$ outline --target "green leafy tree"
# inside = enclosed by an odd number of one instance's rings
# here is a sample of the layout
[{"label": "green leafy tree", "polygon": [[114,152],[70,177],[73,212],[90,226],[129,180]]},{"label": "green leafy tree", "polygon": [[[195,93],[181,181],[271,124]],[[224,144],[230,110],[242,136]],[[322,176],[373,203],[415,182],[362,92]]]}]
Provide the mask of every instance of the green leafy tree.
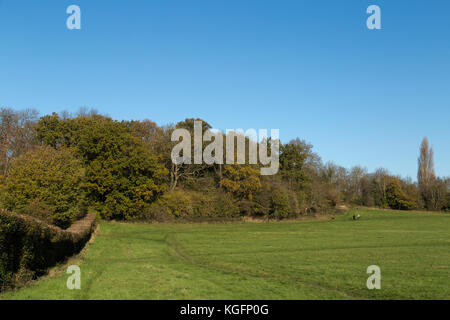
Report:
[{"label": "green leafy tree", "polygon": [[307,156],[306,152],[304,148],[301,144],[295,143],[289,143],[281,146],[280,151],[280,172],[283,178],[288,181],[289,185],[292,189],[297,190],[301,189],[308,182],[308,178],[305,172],[304,167]]},{"label": "green leafy tree", "polygon": [[387,201],[390,208],[400,210],[409,210],[414,209],[417,205],[413,200],[408,198],[402,190],[398,179],[394,178],[389,184],[386,191],[387,197]]},{"label": "green leafy tree", "polygon": [[144,142],[135,135],[128,125],[97,114],[62,120],[57,114],[41,118],[36,128],[38,139],[43,143],[58,148],[62,146],[74,147],[85,162],[88,198],[95,204],[104,219],[132,219],[138,215],[140,211],[153,202],[166,188],[164,181],[167,171],[159,161],[158,156],[150,154],[149,149],[145,147]]},{"label": "green leafy tree", "polygon": [[46,146],[41,146],[22,155],[13,163],[6,181],[5,187],[4,204],[7,209],[35,216],[66,229],[74,221],[86,213],[86,208],[84,198],[84,187],[85,171],[80,160],[75,157],[73,150],[63,148],[59,150]]}]

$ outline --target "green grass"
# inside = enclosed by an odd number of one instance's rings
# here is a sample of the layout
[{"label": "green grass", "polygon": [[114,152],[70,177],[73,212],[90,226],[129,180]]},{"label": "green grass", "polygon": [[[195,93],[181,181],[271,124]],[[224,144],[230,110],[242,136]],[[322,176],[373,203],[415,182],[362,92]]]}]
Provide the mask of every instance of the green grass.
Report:
[{"label": "green grass", "polygon": [[[362,217],[361,221],[351,221],[352,211],[333,220],[313,220],[290,222],[208,224],[165,224],[157,225],[114,223],[102,223],[94,242],[89,245],[80,265],[82,273],[82,289],[71,291],[66,288],[67,275],[62,271],[19,290],[2,294],[2,299],[450,299],[450,215],[430,213],[371,210],[358,210]],[[381,269],[381,290],[368,290],[366,286],[367,277],[366,270],[369,265],[378,265]]]}]

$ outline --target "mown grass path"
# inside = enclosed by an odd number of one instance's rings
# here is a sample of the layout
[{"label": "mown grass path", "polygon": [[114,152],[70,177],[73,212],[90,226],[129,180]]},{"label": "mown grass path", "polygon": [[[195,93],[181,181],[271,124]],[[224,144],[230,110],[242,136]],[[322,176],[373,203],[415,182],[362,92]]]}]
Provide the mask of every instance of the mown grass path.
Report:
[{"label": "mown grass path", "polygon": [[[183,224],[157,225],[114,223],[102,223],[94,242],[90,244],[80,264],[82,272],[82,289],[71,291],[66,288],[67,275],[62,271],[51,277],[37,281],[28,287],[1,295],[5,299],[450,299],[450,215],[431,213],[358,210],[362,217],[361,221],[351,221],[351,213],[332,220],[318,220],[272,223]],[[369,265],[377,265],[381,267],[382,290],[367,290],[366,285],[367,276],[366,270]]]}]

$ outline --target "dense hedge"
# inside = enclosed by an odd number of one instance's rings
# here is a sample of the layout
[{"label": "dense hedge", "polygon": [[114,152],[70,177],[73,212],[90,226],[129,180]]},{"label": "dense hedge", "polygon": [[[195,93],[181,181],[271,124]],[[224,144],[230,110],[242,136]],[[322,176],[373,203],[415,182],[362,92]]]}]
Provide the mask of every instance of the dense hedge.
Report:
[{"label": "dense hedge", "polygon": [[[228,220],[243,217],[252,217],[259,218],[264,217],[278,220],[298,217],[300,213],[295,193],[281,187],[273,188],[264,183],[262,190],[254,196],[252,200],[246,199],[237,199],[227,192],[213,189],[209,191],[205,190],[196,191],[184,189],[171,191],[164,194],[147,209],[142,211],[138,219],[153,221],[167,222],[176,220],[199,221]],[[202,180],[207,185],[207,179]]]},{"label": "dense hedge", "polygon": [[145,220],[150,220],[163,222],[168,221],[172,221],[177,219],[186,220],[199,220],[204,219],[209,220],[219,218],[224,219],[237,218],[240,216],[237,202],[228,194],[221,192],[214,192],[210,194],[184,190],[176,190],[164,194],[146,210],[143,210],[139,218]]},{"label": "dense hedge", "polygon": [[49,225],[35,218],[6,211],[1,209],[0,214],[0,290],[13,286],[32,279],[45,273],[48,268],[63,260],[68,256],[78,253],[89,239],[94,228],[96,219],[96,213],[90,213],[80,220],[76,222],[67,230],[63,230],[55,226]]}]

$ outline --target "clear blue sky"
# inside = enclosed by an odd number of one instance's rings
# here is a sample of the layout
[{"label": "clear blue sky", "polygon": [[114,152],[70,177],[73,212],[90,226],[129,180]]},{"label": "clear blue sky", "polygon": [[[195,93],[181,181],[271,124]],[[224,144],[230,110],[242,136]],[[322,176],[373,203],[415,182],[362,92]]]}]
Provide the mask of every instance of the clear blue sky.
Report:
[{"label": "clear blue sky", "polygon": [[[42,1],[0,0],[0,106],[18,109],[37,108],[42,114],[64,110],[74,111],[83,106],[92,107],[117,119],[151,119],[160,124],[173,123],[188,117],[201,117],[218,129],[237,128],[279,128],[283,142],[298,136],[312,143],[325,162],[330,160],[347,167],[359,164],[371,170],[384,166],[394,173],[415,178],[419,143],[427,135],[435,151],[436,173],[450,177],[450,0],[393,0],[389,1],[371,0],[314,1],[288,0],[147,0],[143,1],[103,0]],[[82,12],[82,30],[69,31],[66,27],[66,8],[72,4],[80,5]],[[371,4],[380,5],[382,14],[382,30],[371,31],[366,28],[366,8]]]}]

